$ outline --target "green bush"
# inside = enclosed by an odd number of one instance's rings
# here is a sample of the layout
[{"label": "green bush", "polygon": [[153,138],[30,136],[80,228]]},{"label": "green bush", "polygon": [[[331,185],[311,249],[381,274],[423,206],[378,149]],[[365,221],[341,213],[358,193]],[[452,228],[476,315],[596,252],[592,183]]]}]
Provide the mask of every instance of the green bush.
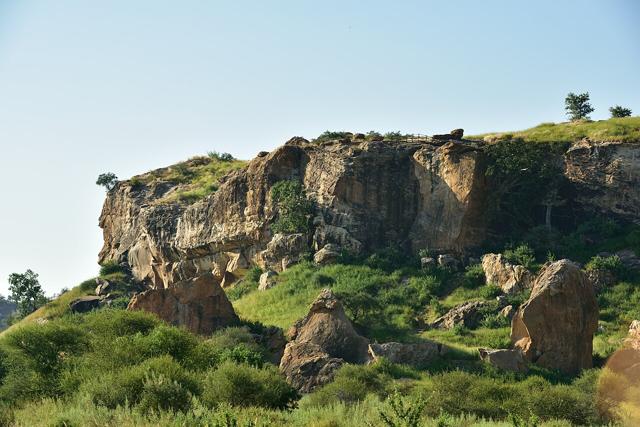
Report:
[{"label": "green bush", "polygon": [[[82,392],[86,393],[96,405],[104,406],[108,408],[115,408],[126,404],[137,405],[144,396],[145,386],[149,386],[146,405],[153,405],[154,399],[154,393],[160,394],[169,389],[176,389],[175,382],[183,391],[196,395],[200,393],[200,388],[198,382],[170,356],[162,356],[155,358],[149,359],[140,364],[117,370],[107,371],[82,384]],[[165,387],[162,391],[162,385],[156,384],[161,381]]]},{"label": "green bush", "polygon": [[508,318],[499,314],[491,314],[486,316],[485,316],[481,323],[482,326],[491,329],[501,328],[503,327],[510,326],[511,322]]},{"label": "green bush", "polygon": [[229,162],[235,160],[234,156],[228,153],[220,153],[216,151],[209,151],[207,154],[208,157],[214,160],[225,162]]},{"label": "green bush", "polygon": [[388,393],[391,381],[391,377],[384,373],[384,369],[376,369],[375,364],[366,366],[358,365],[344,365],[336,374],[332,382],[320,388],[305,398],[301,404],[304,407],[314,407],[329,406],[338,403],[344,403],[351,404],[362,401],[370,394],[374,394],[379,397],[385,397]]},{"label": "green bush", "polygon": [[475,264],[466,267],[464,274],[463,286],[469,289],[474,289],[479,287],[485,284],[485,276],[484,271],[481,264]]},{"label": "green bush", "polygon": [[613,273],[619,274],[623,272],[624,268],[621,260],[618,255],[608,256],[609,257],[596,256],[590,259],[588,263],[584,266],[587,271],[604,270],[609,271]]},{"label": "green bush", "polygon": [[101,264],[99,273],[100,277],[104,277],[116,273],[126,273],[126,269],[115,260],[109,260]]},{"label": "green bush", "polygon": [[247,365],[224,362],[216,370],[211,372],[205,377],[203,387],[202,400],[204,404],[212,408],[225,402],[234,406],[258,406],[283,409],[291,406],[297,397],[297,393],[280,375],[276,367],[268,365],[261,369]]},{"label": "green bush", "polygon": [[533,249],[526,244],[523,244],[513,248],[505,250],[503,254],[506,259],[512,263],[521,265],[528,269],[531,269],[536,261],[535,252]]},{"label": "green bush", "polygon": [[145,413],[169,411],[174,412],[178,411],[185,412],[190,408],[192,400],[192,394],[187,388],[177,381],[168,378],[161,374],[151,372],[144,380],[142,392],[140,398],[139,408]]},{"label": "green bush", "polygon": [[493,299],[502,294],[502,291],[500,287],[496,285],[491,284],[483,286],[479,289],[479,293],[482,298],[487,299]]},{"label": "green bush", "polygon": [[281,233],[288,234],[308,232],[312,209],[311,201],[306,196],[305,189],[301,182],[294,180],[285,180],[275,183],[271,189],[271,197],[273,202],[277,209],[278,215],[276,221],[272,224],[271,228],[274,233]]}]

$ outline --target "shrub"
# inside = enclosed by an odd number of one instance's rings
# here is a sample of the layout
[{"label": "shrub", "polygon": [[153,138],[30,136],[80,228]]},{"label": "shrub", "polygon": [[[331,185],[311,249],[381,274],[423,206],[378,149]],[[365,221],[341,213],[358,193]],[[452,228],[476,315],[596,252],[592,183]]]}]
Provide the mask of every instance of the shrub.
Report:
[{"label": "shrub", "polygon": [[341,131],[329,131],[327,130],[314,139],[313,142],[322,142],[340,139],[349,138],[353,135],[349,132]]},{"label": "shrub", "polygon": [[126,273],[126,268],[118,263],[117,261],[113,260],[109,260],[101,264],[99,274],[102,277],[108,276],[117,273]]},{"label": "shrub", "polygon": [[235,160],[235,157],[228,153],[220,153],[216,151],[209,151],[207,154],[209,158],[220,161],[225,162],[229,162]]},{"label": "shrub", "polygon": [[616,105],[617,106],[610,107],[609,109],[612,118],[619,118],[628,117],[632,115],[632,113],[631,109]]},{"label": "shrub", "polygon": [[481,323],[482,326],[488,328],[493,329],[505,327],[509,326],[511,322],[508,318],[499,314],[491,314],[486,316],[485,316]]},{"label": "shrub", "polygon": [[618,255],[614,255],[608,257],[596,256],[592,258],[585,266],[586,271],[604,270],[609,271],[615,273],[620,273],[624,270],[624,266],[621,260]]},{"label": "shrub", "polygon": [[594,109],[589,102],[589,93],[587,92],[581,94],[577,94],[570,92],[565,99],[565,107],[566,113],[570,120],[573,121],[581,120],[585,119],[589,119],[589,114],[594,111]]},{"label": "shrub", "polygon": [[[177,383],[184,391],[196,395],[200,393],[199,383],[170,356],[163,356],[146,360],[141,364],[116,370],[107,371],[83,384],[82,388],[96,405],[105,406],[112,409],[118,406],[122,406],[126,403],[136,405],[142,400],[145,389],[145,383],[149,378],[153,379],[148,383],[150,388],[147,394],[147,405],[153,405],[154,399],[158,396],[153,397],[154,393],[162,394],[168,389],[174,389],[177,387],[172,383]],[[159,382],[163,382],[165,386],[157,384]],[[168,381],[173,385],[166,385]]]},{"label": "shrub", "polygon": [[370,394],[374,394],[381,398],[387,396],[387,389],[390,385],[391,377],[383,374],[384,370],[375,369],[375,364],[370,366],[352,365],[344,365],[336,374],[332,382],[323,386],[305,398],[301,404],[305,407],[312,407],[329,406],[338,403],[352,404],[362,401]]},{"label": "shrub", "polygon": [[261,268],[257,266],[253,266],[251,269],[250,268],[244,278],[246,280],[254,282],[258,282],[263,272]]},{"label": "shrub", "polygon": [[528,269],[532,268],[535,262],[535,253],[533,249],[526,244],[522,244],[514,248],[505,250],[503,254],[506,259],[512,263],[519,264],[523,266]]},{"label": "shrub", "polygon": [[500,287],[496,285],[490,284],[482,287],[479,291],[480,296],[485,299],[492,299],[502,294],[502,291]]},{"label": "shrub", "polygon": [[464,274],[463,286],[467,288],[472,289],[479,287],[485,284],[485,276],[484,271],[481,264],[475,264],[467,267]]},{"label": "shrub", "polygon": [[276,367],[269,365],[262,369],[255,368],[247,365],[225,362],[205,377],[203,387],[202,400],[208,407],[214,407],[222,403],[228,403],[234,406],[258,406],[284,409],[290,407],[297,397],[297,393],[280,375]]},{"label": "shrub", "polygon": [[144,380],[139,406],[143,413],[169,411],[173,412],[180,411],[185,412],[191,407],[192,396],[191,392],[184,386],[177,381],[168,378],[161,374],[151,372]]},{"label": "shrub", "polygon": [[271,189],[271,197],[273,202],[277,208],[278,216],[271,228],[274,233],[281,233],[288,234],[308,232],[312,206],[311,202],[306,196],[305,190],[301,182],[294,180],[278,181]]},{"label": "shrub", "polygon": [[226,294],[230,301],[235,301],[252,292],[258,289],[258,282],[249,280],[245,279],[237,282],[231,287],[225,290]]}]

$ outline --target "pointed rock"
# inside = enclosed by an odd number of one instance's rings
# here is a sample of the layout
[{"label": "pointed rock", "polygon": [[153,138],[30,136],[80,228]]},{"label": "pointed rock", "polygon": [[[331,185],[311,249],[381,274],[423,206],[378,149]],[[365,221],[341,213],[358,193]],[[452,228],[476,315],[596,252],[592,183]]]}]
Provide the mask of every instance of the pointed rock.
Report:
[{"label": "pointed rock", "polygon": [[162,319],[173,325],[182,326],[194,333],[207,335],[220,328],[237,324],[239,320],[232,306],[218,282],[211,273],[207,273],[192,280],[180,282],[167,289],[151,289],[135,295],[128,306],[128,310],[143,310],[157,314]]},{"label": "pointed rock", "polygon": [[575,374],[582,370],[592,367],[592,340],[598,324],[598,308],[592,284],[584,272],[574,263],[565,259],[545,265],[534,283],[532,293],[528,301],[521,305],[512,321],[511,338],[514,347],[522,351],[526,359],[548,369],[556,369],[568,374]]}]

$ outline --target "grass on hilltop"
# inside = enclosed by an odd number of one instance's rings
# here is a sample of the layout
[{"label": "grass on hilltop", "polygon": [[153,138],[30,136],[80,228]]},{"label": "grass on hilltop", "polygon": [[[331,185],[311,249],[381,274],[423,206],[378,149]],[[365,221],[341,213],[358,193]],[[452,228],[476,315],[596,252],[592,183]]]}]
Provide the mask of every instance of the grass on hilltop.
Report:
[{"label": "grass on hilltop", "polygon": [[640,116],[616,118],[606,120],[553,123],[543,123],[532,128],[520,131],[489,133],[467,137],[471,139],[482,139],[491,142],[516,138],[520,138],[528,142],[557,142],[572,143],[586,137],[594,141],[629,142],[640,142]]},{"label": "grass on hilltop", "polygon": [[232,158],[221,158],[213,154],[209,156],[202,156],[194,157],[186,161],[178,163],[169,167],[155,170],[142,175],[134,176],[129,182],[134,187],[138,185],[147,185],[157,182],[170,182],[178,185],[177,190],[169,193],[168,195],[157,200],[156,203],[181,202],[191,202],[199,200],[215,192],[219,187],[221,178],[233,171],[240,169],[246,165],[247,161],[239,160]]}]

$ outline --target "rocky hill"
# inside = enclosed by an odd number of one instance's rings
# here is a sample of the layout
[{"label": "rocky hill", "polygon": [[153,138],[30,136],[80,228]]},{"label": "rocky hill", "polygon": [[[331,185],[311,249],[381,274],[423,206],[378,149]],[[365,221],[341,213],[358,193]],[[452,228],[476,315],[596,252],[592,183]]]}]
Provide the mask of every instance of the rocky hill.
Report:
[{"label": "rocky hill", "polygon": [[[221,178],[218,189],[205,197],[197,200],[166,197],[181,185],[176,179],[157,177],[119,182],[108,194],[100,219],[104,234],[104,246],[100,253],[100,263],[110,260],[128,264],[136,278],[152,288],[166,288],[209,272],[225,287],[242,277],[252,265],[279,272],[308,253],[345,251],[355,255],[393,246],[415,253],[421,251],[467,254],[485,242],[489,224],[487,201],[497,192],[487,174],[488,162],[486,150],[496,142],[466,140],[450,136],[435,138],[409,138],[398,141],[368,140],[358,134],[340,139],[313,143],[297,136],[271,153],[262,152],[245,166]],[[636,222],[640,216],[640,144],[635,142],[595,141],[583,138],[557,156],[569,188],[567,199],[573,210],[615,215]],[[310,210],[311,226],[300,232],[277,234],[271,229],[279,214],[270,192],[276,183],[290,180],[300,182],[312,205]]]}]

